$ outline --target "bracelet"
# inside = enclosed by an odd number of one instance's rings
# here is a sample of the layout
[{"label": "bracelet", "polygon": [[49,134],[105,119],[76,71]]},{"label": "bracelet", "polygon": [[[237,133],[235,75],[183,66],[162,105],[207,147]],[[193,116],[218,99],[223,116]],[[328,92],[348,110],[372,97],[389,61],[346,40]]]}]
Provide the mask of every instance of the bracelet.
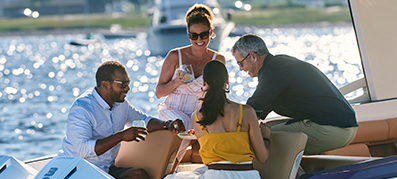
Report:
[{"label": "bracelet", "polygon": [[169,120],[165,122],[163,128],[167,130],[169,129],[169,124],[172,123],[172,120]]},{"label": "bracelet", "polygon": [[268,138],[263,138],[264,142],[266,141],[269,142],[270,145],[270,139]]}]

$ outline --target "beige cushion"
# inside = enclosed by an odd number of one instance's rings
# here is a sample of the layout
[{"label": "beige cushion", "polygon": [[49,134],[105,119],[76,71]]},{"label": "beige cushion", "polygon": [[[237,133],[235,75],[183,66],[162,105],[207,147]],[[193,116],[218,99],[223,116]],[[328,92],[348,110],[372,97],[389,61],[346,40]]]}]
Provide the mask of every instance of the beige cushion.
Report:
[{"label": "beige cushion", "polygon": [[270,155],[267,161],[263,164],[259,163],[255,158],[253,161],[254,168],[260,172],[261,178],[272,179],[282,179],[295,178],[296,174],[300,161],[302,155],[307,141],[307,135],[303,133],[277,132],[272,132],[270,140],[271,141],[270,148]]},{"label": "beige cushion", "polygon": [[372,142],[388,140],[389,134],[389,128],[388,124],[386,120],[377,120],[375,121],[366,121],[360,122],[358,123],[359,127],[358,126],[356,135],[354,139],[351,143],[355,143]]},{"label": "beige cushion", "polygon": [[145,169],[148,173],[151,179],[160,179],[170,172],[175,159],[176,152],[181,142],[181,139],[170,131],[162,130],[158,131],[152,132],[147,136],[145,141],[137,142],[122,142],[119,153],[115,160],[115,165],[118,167],[137,167]]},{"label": "beige cushion", "polygon": [[328,155],[332,155],[349,156],[358,156],[367,157],[371,157],[371,155],[369,149],[367,145],[363,143],[358,143],[354,144],[351,144],[345,147],[329,151],[322,153],[323,154]]},{"label": "beige cushion", "polygon": [[358,122],[359,126],[355,137],[351,144],[345,147],[321,153],[321,154],[330,155],[353,156],[357,156],[370,157],[371,155],[368,145],[372,145],[382,143],[388,143],[393,139],[397,137],[397,118],[391,118],[393,119],[383,120],[368,121]]},{"label": "beige cushion", "polygon": [[397,139],[397,118],[391,118],[393,119],[388,119],[386,120],[388,124],[389,128],[389,134],[388,138],[391,139]]}]

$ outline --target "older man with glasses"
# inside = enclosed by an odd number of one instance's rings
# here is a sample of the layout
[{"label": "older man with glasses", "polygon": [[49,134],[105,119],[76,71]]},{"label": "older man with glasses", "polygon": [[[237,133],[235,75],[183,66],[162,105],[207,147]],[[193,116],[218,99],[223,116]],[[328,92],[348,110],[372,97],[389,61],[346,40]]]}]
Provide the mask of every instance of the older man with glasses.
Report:
[{"label": "older man with glasses", "polygon": [[252,34],[248,34],[241,37],[232,47],[231,51],[237,62],[241,71],[245,71],[252,77],[258,77],[258,84],[256,89],[252,96],[248,99],[247,104],[251,106],[256,110],[258,118],[263,119],[272,111],[282,116],[288,117],[287,119],[276,125],[272,126],[272,131],[302,132],[308,135],[308,139],[304,154],[315,154],[347,146],[354,139],[357,128],[357,124],[354,111],[344,97],[328,78],[319,70],[310,64],[287,55],[271,55],[261,37]]},{"label": "older man with glasses", "polygon": [[[139,134],[147,134],[148,131],[163,130],[169,130],[176,133],[185,130],[183,123],[180,119],[164,121],[151,117],[136,109],[125,99],[129,88],[130,79],[123,64],[113,61],[109,61],[102,64],[98,69],[96,73],[96,80],[97,86],[90,90],[88,90],[76,99],[69,111],[66,134],[62,144],[62,150],[58,155],[65,156],[73,156],[83,158],[90,162],[99,168],[107,172],[116,178],[150,178],[144,169],[138,168],[121,168],[114,165],[114,161],[120,148],[120,141],[134,141],[138,142],[146,139]],[[141,127],[134,127],[124,128],[126,124],[136,120],[144,120],[147,128]]]}]

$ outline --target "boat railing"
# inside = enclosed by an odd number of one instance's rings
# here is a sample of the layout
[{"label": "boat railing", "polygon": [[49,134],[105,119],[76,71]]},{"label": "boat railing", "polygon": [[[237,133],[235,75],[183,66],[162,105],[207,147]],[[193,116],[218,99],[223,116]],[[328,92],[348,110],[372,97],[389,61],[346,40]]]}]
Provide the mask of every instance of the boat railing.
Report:
[{"label": "boat railing", "polygon": [[[352,104],[368,102],[370,101],[370,98],[368,93],[367,86],[365,79],[366,78],[359,78],[361,79],[357,79],[357,80],[347,84],[347,85],[340,87],[339,90],[347,99],[350,104]],[[353,92],[357,92],[359,90],[363,91],[360,93],[362,94],[355,95],[352,97],[348,98],[347,96],[353,93]]]}]

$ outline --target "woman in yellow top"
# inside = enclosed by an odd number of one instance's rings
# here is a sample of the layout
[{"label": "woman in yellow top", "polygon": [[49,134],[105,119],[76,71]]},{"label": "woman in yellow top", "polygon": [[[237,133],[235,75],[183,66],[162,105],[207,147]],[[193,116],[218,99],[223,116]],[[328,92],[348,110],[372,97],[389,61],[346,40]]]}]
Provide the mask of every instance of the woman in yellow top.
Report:
[{"label": "woman in yellow top", "polygon": [[250,178],[248,179],[260,178],[259,172],[253,169],[252,165],[252,161],[255,157],[259,162],[264,163],[267,159],[269,155],[269,151],[268,147],[270,134],[270,128],[266,127],[260,129],[255,111],[252,107],[233,102],[227,99],[226,95],[228,83],[228,75],[227,70],[224,64],[218,61],[210,61],[205,66],[203,72],[205,95],[201,100],[203,101],[201,108],[192,115],[191,119],[195,133],[200,145],[200,155],[204,163],[208,168],[208,170],[199,169],[189,173],[180,173],[167,176],[169,178]]}]

